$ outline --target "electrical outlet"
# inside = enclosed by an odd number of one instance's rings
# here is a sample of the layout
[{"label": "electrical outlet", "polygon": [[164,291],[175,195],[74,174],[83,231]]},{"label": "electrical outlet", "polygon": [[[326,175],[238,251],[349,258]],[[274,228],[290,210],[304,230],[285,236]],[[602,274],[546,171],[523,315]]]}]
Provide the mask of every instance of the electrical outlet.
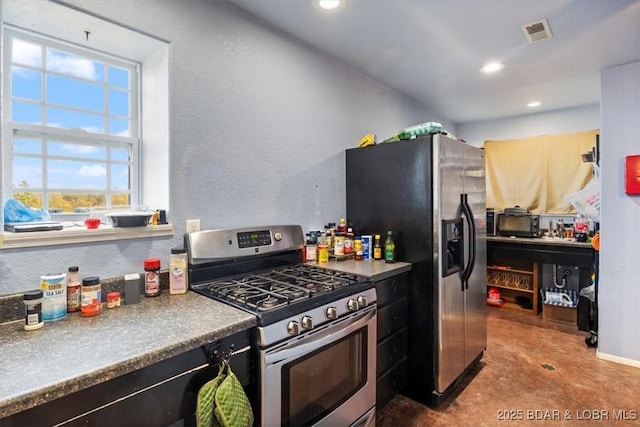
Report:
[{"label": "electrical outlet", "polygon": [[196,232],[200,231],[200,220],[198,219],[188,219],[190,220],[186,220],[186,231],[187,233]]}]

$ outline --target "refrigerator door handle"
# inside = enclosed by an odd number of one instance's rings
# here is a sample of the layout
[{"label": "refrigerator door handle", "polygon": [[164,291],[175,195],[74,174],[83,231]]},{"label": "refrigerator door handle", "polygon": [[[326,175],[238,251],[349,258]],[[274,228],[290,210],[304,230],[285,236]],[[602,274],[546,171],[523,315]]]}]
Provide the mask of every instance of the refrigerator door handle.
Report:
[{"label": "refrigerator door handle", "polygon": [[466,192],[461,195],[462,210],[469,227],[469,261],[466,267],[464,268],[462,278],[465,288],[468,289],[468,280],[471,276],[475,265],[475,261],[476,231],[473,213],[468,203],[468,198]]}]

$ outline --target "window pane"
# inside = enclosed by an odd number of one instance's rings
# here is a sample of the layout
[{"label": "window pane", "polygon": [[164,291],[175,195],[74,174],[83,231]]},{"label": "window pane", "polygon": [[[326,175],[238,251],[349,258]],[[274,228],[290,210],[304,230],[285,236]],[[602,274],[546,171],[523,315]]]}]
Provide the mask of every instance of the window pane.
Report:
[{"label": "window pane", "polygon": [[47,126],[69,129],[75,128],[94,133],[104,133],[104,120],[103,116],[88,113],[84,113],[58,108],[49,107],[47,110]]},{"label": "window pane", "polygon": [[124,120],[120,120],[111,118],[109,121],[109,134],[112,135],[125,136],[130,136],[129,121]]},{"label": "window pane", "polygon": [[131,160],[130,152],[131,151],[126,149],[112,148],[111,151],[111,157],[112,161],[125,161],[127,162]]},{"label": "window pane", "polygon": [[107,151],[106,147],[101,147],[90,145],[75,143],[60,141],[49,141],[48,146],[48,155],[71,157],[88,158],[105,160]]},{"label": "window pane", "polygon": [[41,124],[41,116],[42,118],[41,107],[38,105],[30,104],[16,101],[12,101],[12,120],[18,122],[22,123],[37,124]]},{"label": "window pane", "polygon": [[20,67],[14,66],[12,68],[12,85],[11,89],[13,97],[17,97],[39,101],[42,99],[41,94],[42,93],[41,86],[41,72],[35,71]]},{"label": "window pane", "polygon": [[129,165],[113,164],[111,171],[111,189],[116,190],[128,190],[130,185],[129,174]]},{"label": "window pane", "polygon": [[99,82],[104,82],[104,65],[80,56],[74,55],[49,48],[47,49],[46,68],[49,71],[53,71],[62,74]]},{"label": "window pane", "polygon": [[42,140],[35,138],[26,138],[18,137],[14,139],[13,148],[14,146],[14,153],[31,154],[42,154]]},{"label": "window pane", "polygon": [[38,192],[14,191],[12,195],[13,198],[19,201],[26,206],[33,208],[40,209],[42,208],[42,193]]},{"label": "window pane", "polygon": [[122,194],[112,194],[111,199],[111,206],[126,206],[131,205],[131,199],[130,194],[126,193]]},{"label": "window pane", "polygon": [[12,50],[12,62],[15,63],[41,68],[42,66],[42,50],[41,46],[28,43],[18,39],[13,39]]},{"label": "window pane", "polygon": [[13,155],[13,179],[12,183],[14,188],[40,188],[43,186],[42,175],[42,160],[39,158],[32,158]]},{"label": "window pane", "polygon": [[48,162],[48,178],[49,188],[84,189],[98,189],[102,190],[106,189],[106,168],[105,163],[67,160],[56,160],[50,159]]},{"label": "window pane", "polygon": [[64,106],[73,107],[98,112],[104,112],[105,108],[105,91],[103,86],[81,81],[53,75],[47,75],[47,92],[46,96],[47,102]]},{"label": "window pane", "polygon": [[113,86],[117,86],[122,88],[129,89],[129,72],[123,69],[115,67],[109,67],[109,84]]},{"label": "window pane", "polygon": [[122,116],[129,117],[129,93],[125,91],[111,89],[109,92],[109,114]]},{"label": "window pane", "polygon": [[100,193],[79,193],[51,192],[48,196],[48,209],[57,208],[61,208],[65,212],[77,212],[79,213],[88,212],[88,209],[82,209],[85,208],[105,206],[105,202],[106,198],[104,194]]}]

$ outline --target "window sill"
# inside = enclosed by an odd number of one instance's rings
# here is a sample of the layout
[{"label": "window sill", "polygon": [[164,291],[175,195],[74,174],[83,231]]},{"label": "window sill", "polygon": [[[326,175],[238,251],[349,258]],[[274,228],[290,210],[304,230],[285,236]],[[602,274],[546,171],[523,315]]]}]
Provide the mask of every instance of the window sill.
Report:
[{"label": "window sill", "polygon": [[24,232],[17,233],[5,232],[0,233],[0,249],[31,248],[46,246],[87,243],[133,239],[138,239],[171,236],[173,236],[173,228],[171,224],[164,224],[162,225],[151,225],[144,227],[115,228],[110,226],[102,225],[97,229],[87,229],[83,227],[72,227],[54,231]]}]

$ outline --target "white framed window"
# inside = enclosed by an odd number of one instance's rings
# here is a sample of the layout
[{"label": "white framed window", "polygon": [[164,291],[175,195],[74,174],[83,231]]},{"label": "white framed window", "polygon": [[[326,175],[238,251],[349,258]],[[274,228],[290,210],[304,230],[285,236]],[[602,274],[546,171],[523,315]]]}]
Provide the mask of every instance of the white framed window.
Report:
[{"label": "white framed window", "polygon": [[[0,197],[3,203],[21,191],[21,197],[34,197],[31,206],[49,208],[53,219],[63,222],[65,229],[54,232],[13,233],[0,231],[0,249],[153,237],[173,235],[172,225],[130,229],[105,226],[97,230],[87,230],[82,221],[87,216],[85,204],[102,206],[127,204],[145,206],[151,210],[165,210],[170,221],[169,194],[169,42],[134,28],[97,16],[78,7],[50,1],[32,2],[3,0],[1,5],[3,58],[2,139]],[[38,83],[22,86],[14,85],[13,71],[24,79],[34,77]],[[13,60],[14,38],[25,54]],[[67,92],[74,89],[81,92],[82,96],[70,99]],[[69,62],[75,62],[76,71],[70,71]],[[67,213],[78,208],[81,213]],[[65,179],[70,175],[76,176],[73,180]]]},{"label": "white framed window", "polygon": [[5,199],[14,198],[31,207],[66,213],[78,212],[89,208],[139,204],[139,158],[140,126],[138,121],[140,64],[118,58],[15,28],[5,27],[4,89],[5,97],[5,154],[3,168],[5,172],[4,189]]}]

